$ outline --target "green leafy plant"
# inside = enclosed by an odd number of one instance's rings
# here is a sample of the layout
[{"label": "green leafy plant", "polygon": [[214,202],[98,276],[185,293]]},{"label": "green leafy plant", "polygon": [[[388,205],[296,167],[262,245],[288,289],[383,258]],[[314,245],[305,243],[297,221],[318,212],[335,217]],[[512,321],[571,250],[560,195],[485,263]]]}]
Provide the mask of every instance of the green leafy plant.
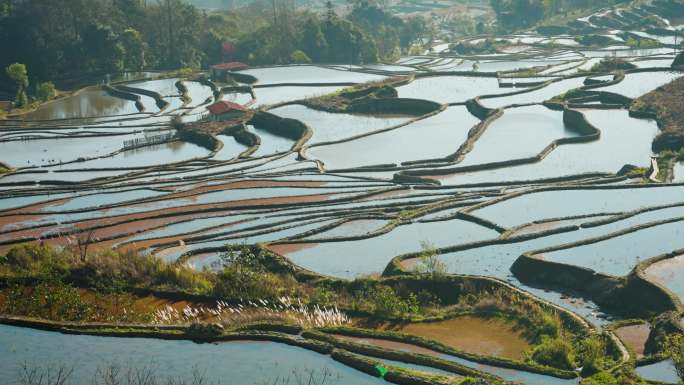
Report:
[{"label": "green leafy plant", "polygon": [[36,97],[42,101],[45,102],[55,98],[56,94],[56,90],[55,85],[51,82],[44,82],[38,84],[36,88]]},{"label": "green leafy plant", "polygon": [[531,358],[539,364],[567,370],[572,370],[576,367],[575,356],[572,345],[561,338],[545,338],[542,343],[535,348],[532,353]]}]

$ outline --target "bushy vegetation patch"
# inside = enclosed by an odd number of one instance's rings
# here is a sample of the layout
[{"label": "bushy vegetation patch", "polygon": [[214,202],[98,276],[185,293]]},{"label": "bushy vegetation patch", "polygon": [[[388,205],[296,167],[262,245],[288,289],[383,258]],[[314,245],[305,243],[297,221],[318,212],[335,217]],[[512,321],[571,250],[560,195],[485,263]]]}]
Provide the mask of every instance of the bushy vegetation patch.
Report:
[{"label": "bushy vegetation patch", "polygon": [[383,81],[366,83],[345,88],[333,93],[308,99],[301,103],[311,108],[331,112],[347,112],[352,104],[379,98],[396,98],[399,94],[393,86],[408,80],[400,76],[399,78],[391,78]]},{"label": "bushy vegetation patch", "polygon": [[488,38],[476,43],[465,42],[461,42],[454,44],[450,46],[450,50],[456,53],[464,55],[494,54],[497,53],[499,48],[507,45],[508,43],[495,40],[496,39]]},{"label": "bushy vegetation patch", "polygon": [[[573,361],[573,355],[583,358],[595,350],[559,345],[557,341],[566,338],[573,340],[584,333],[582,329],[554,309],[518,292],[499,287],[489,280],[465,279],[446,274],[425,255],[426,271],[422,274],[381,279],[363,278],[352,281],[335,280],[303,274],[284,259],[258,246],[239,246],[227,248],[222,257],[223,267],[219,272],[195,271],[181,264],[169,264],[151,256],[109,251],[88,253],[76,248],[59,249],[43,245],[21,245],[12,249],[0,259],[0,282],[6,287],[1,294],[0,312],[10,314],[62,321],[144,322],[179,324],[186,323],[210,324],[219,322],[230,331],[261,324],[283,324],[306,328],[344,324],[348,319],[345,313],[370,325],[379,325],[385,322],[410,322],[446,319],[457,315],[474,314],[490,317],[500,317],[513,322],[528,341],[541,346],[529,357],[532,363],[567,369]],[[184,309],[147,309],[141,312],[130,311],[141,290],[191,301]],[[208,338],[198,331],[196,339]]]},{"label": "bushy vegetation patch", "polygon": [[577,42],[585,46],[607,46],[613,44],[615,44],[615,40],[607,36],[601,35],[592,34],[590,35],[584,35],[578,36],[574,38]]},{"label": "bushy vegetation patch", "polygon": [[606,72],[623,71],[633,69],[638,67],[632,63],[628,62],[623,59],[617,58],[605,58],[598,63],[593,66],[590,70],[592,72]]},{"label": "bushy vegetation patch", "polygon": [[652,147],[655,152],[661,152],[667,150],[677,153],[684,147],[684,78],[679,78],[668,84],[660,87],[649,93],[635,100],[630,107],[630,111],[655,117],[662,132],[654,139]]},{"label": "bushy vegetation patch", "polygon": [[571,370],[576,367],[574,352],[571,344],[559,338],[547,338],[538,346],[534,350],[531,355],[532,360],[542,365],[561,368],[562,369]]},{"label": "bushy vegetation patch", "polygon": [[644,37],[633,33],[627,32],[622,32],[617,35],[618,36],[625,40],[625,45],[626,45],[632,48],[647,49],[660,47],[661,45],[659,41],[649,38]]}]

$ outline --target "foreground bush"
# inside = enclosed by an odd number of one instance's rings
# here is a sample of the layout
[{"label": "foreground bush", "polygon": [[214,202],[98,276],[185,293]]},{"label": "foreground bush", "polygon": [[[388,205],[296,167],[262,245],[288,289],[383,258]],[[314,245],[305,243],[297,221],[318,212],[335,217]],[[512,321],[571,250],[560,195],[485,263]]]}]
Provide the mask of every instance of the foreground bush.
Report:
[{"label": "foreground bush", "polygon": [[4,257],[0,257],[0,277],[9,278],[31,278],[43,281],[61,280],[106,291],[116,291],[123,287],[139,287],[177,290],[197,294],[210,294],[214,286],[211,274],[199,272],[187,267],[169,264],[153,256],[143,256],[133,252],[121,252],[107,251],[80,255],[78,251],[67,248],[60,249],[45,245],[26,244],[12,248]]},{"label": "foreground bush", "polygon": [[559,338],[555,339],[547,338],[538,346],[534,350],[532,354],[532,359],[539,364],[563,369],[572,370],[576,367],[574,354],[572,346],[567,342]]}]

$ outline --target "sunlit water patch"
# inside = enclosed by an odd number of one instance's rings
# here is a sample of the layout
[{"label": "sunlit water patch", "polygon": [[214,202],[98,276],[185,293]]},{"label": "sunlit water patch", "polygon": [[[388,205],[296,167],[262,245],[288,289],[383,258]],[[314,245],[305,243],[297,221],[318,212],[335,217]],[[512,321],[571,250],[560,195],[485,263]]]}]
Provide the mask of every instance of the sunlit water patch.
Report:
[{"label": "sunlit water patch", "polygon": [[[293,371],[297,371],[303,377],[308,378],[308,372],[318,373],[317,378],[328,368],[330,384],[383,384],[384,380],[370,376],[341,364],[323,355],[300,348],[271,342],[234,342],[214,344],[198,344],[188,341],[171,341],[154,339],[78,336],[0,325],[0,349],[3,359],[0,365],[0,383],[13,384],[19,376],[21,365],[25,363],[40,367],[49,365],[73,368],[72,379],[79,385],[88,385],[99,367],[103,369],[113,364],[124,368],[129,367],[141,369],[150,368],[163,377],[169,376],[187,378],[189,367],[195,367],[213,380],[239,379],[240,383],[258,383],[266,379],[293,378]],[[76,365],[81,361],[89,365]]]},{"label": "sunlit water patch", "polygon": [[0,142],[0,160],[16,168],[34,166],[39,166],[74,161],[80,158],[89,158],[108,155],[123,148],[123,141],[137,138],[142,136],[134,134],[133,135],[109,136],[78,138],[68,138],[22,141]]},{"label": "sunlit water patch", "polygon": [[410,116],[386,115],[388,116],[377,115],[333,113],[315,110],[301,105],[289,105],[269,111],[284,118],[290,118],[299,120],[308,125],[313,130],[313,134],[307,143],[309,144],[339,140],[401,124],[409,120]]},{"label": "sunlit water patch", "polygon": [[335,92],[346,87],[340,86],[280,86],[278,87],[257,88],[253,89],[256,97],[256,102],[255,106],[259,107],[260,106],[272,105],[284,102],[297,100],[321,96]]},{"label": "sunlit water patch", "polygon": [[217,139],[221,141],[223,145],[222,149],[216,153],[213,157],[213,159],[220,160],[229,160],[238,157],[242,153],[247,150],[246,146],[242,144],[237,142],[233,136],[223,135],[217,135]]},{"label": "sunlit water patch", "polygon": [[644,379],[651,381],[656,381],[664,383],[675,384],[680,382],[680,379],[673,361],[671,360],[666,360],[653,364],[636,367],[636,373]]},{"label": "sunlit water patch", "polygon": [[649,166],[652,153],[650,144],[658,131],[657,124],[653,121],[631,118],[627,111],[584,110],[583,112],[589,121],[601,131],[601,137],[595,141],[583,143],[564,144],[556,148],[539,162],[496,169],[465,173],[435,176],[442,184],[453,185],[492,182],[535,180],[563,176],[597,172],[608,173],[616,173],[626,164]]},{"label": "sunlit water patch", "polygon": [[538,154],[555,140],[565,137],[572,137],[580,135],[568,129],[563,122],[562,112],[553,111],[543,106],[531,106],[505,110],[504,114],[490,125],[474,145],[473,150],[468,153],[461,165],[470,165],[510,160],[514,159],[531,157]]},{"label": "sunlit water patch", "polygon": [[557,218],[590,214],[605,213],[626,212],[649,206],[672,204],[684,201],[684,193],[682,187],[678,186],[670,187],[636,188],[604,189],[578,189],[549,191],[527,194],[484,207],[472,213],[504,226],[513,226],[547,218]]},{"label": "sunlit water patch", "polygon": [[485,77],[445,76],[432,76],[414,80],[414,81],[408,84],[397,88],[400,97],[405,98],[412,98],[432,100],[441,103],[464,102],[479,95],[497,94],[511,92],[513,90],[499,88],[497,78]]},{"label": "sunlit water patch", "polygon": [[540,103],[553,97],[564,93],[572,89],[583,86],[584,78],[580,77],[558,81],[550,84],[538,90],[527,92],[512,96],[507,96],[496,98],[480,100],[484,106],[492,108],[497,108],[515,104]]},{"label": "sunlit water patch", "polygon": [[255,152],[250,155],[253,157],[257,157],[276,154],[289,151],[295,143],[295,140],[284,136],[276,135],[263,129],[257,129],[253,126],[247,126],[247,130],[257,135],[261,140],[259,146]]},{"label": "sunlit water patch", "polygon": [[130,114],[138,113],[138,110],[134,102],[127,100],[111,96],[104,91],[98,88],[90,88],[69,96],[44,104],[35,111],[25,115],[25,119],[34,120],[69,119],[76,118],[97,117]]},{"label": "sunlit water patch", "polygon": [[[676,222],[663,224],[594,243],[551,252],[543,253],[540,257],[546,260],[589,268],[601,273],[617,276],[627,275],[637,264],[651,257],[675,250],[684,247],[684,241],[676,241],[684,239],[684,219]],[[680,212],[684,215],[684,208]]]},{"label": "sunlit water patch", "polygon": [[384,79],[386,76],[350,71],[345,71],[315,66],[304,65],[302,66],[281,66],[250,69],[241,71],[239,73],[255,76],[258,80],[258,84],[300,83],[333,83],[348,82],[361,83],[371,81]]},{"label": "sunlit water patch", "polygon": [[643,72],[641,73],[637,73],[627,74],[624,80],[614,85],[597,89],[597,90],[611,92],[623,95],[632,98],[636,98],[672,81],[683,75],[679,72]]},{"label": "sunlit water patch", "polygon": [[373,135],[347,142],[311,148],[306,151],[311,158],[322,160],[328,170],[392,163],[400,163],[409,161],[444,157],[454,154],[466,139],[469,130],[480,121],[470,114],[465,107],[457,106],[448,109],[436,115],[387,132]]},{"label": "sunlit water patch", "polygon": [[175,141],[164,144],[142,147],[135,149],[127,150],[113,156],[77,163],[54,167],[55,170],[66,170],[96,168],[114,168],[135,167],[159,165],[184,161],[195,158],[201,158],[209,155],[211,151],[192,143]]},{"label": "sunlit water patch", "polygon": [[301,245],[296,245],[300,250],[286,252],[287,257],[297,264],[305,268],[322,274],[345,278],[351,278],[362,275],[382,272],[392,257],[408,252],[421,250],[421,242],[426,241],[437,247],[472,240],[489,238],[498,235],[495,231],[472,223],[458,220],[409,224],[397,227],[389,233],[371,238],[354,241]]}]

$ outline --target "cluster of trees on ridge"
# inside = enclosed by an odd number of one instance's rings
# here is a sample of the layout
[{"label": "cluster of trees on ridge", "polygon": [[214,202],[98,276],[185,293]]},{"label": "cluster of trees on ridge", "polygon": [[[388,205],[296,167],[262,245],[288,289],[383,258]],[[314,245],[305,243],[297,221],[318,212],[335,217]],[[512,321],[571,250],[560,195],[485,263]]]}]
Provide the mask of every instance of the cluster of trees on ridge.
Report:
[{"label": "cluster of trees on ridge", "polygon": [[[387,13],[374,3],[364,0],[351,4],[348,16],[337,15],[330,3],[326,14],[320,15],[295,8],[294,0],[259,0],[235,11],[217,11],[207,13],[181,0],[52,0],[48,2],[39,0],[0,0],[0,68],[5,69],[13,63],[25,64],[31,84],[23,88],[31,93],[40,82],[70,78],[86,75],[150,69],[205,68],[209,65],[228,60],[244,61],[250,64],[281,64],[295,62],[371,63],[383,59],[392,59],[428,35],[429,29],[426,21],[419,17],[403,20]],[[0,71],[0,91],[16,94],[18,80],[12,80],[6,71]]]},{"label": "cluster of trees on ridge", "polygon": [[497,21],[501,30],[508,31],[532,26],[547,18],[568,12],[577,9],[594,8],[611,6],[620,3],[628,2],[630,0],[490,0],[490,3],[497,16]]}]

